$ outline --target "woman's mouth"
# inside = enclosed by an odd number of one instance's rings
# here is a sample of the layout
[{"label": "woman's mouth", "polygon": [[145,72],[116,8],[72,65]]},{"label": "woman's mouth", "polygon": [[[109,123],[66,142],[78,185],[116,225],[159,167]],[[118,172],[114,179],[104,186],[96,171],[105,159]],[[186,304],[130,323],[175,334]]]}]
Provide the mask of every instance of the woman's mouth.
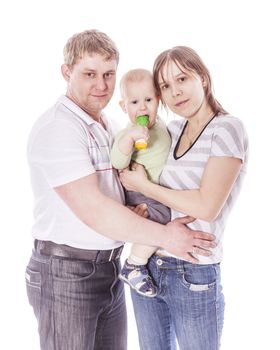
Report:
[{"label": "woman's mouth", "polygon": [[184,101],[180,101],[174,105],[176,106],[174,107],[179,107],[187,103],[189,101],[187,100],[182,100]]}]

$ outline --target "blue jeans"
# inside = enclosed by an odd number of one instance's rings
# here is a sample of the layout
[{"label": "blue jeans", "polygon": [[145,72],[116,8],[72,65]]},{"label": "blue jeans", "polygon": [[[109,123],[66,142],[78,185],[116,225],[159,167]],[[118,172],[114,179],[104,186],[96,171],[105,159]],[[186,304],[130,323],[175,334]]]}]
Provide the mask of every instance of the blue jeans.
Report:
[{"label": "blue jeans", "polygon": [[123,283],[118,280],[120,265],[119,259],[104,263],[94,263],[93,261],[79,260],[42,255],[33,251],[32,256],[26,270],[26,283],[28,297],[38,321],[41,350],[127,350],[127,319]]},{"label": "blue jeans", "polygon": [[176,349],[176,339],[181,350],[215,350],[219,349],[220,338],[223,324],[224,306],[224,300],[220,283],[220,268],[219,264],[206,265],[196,265],[170,257],[160,257],[154,255],[149,262],[149,269],[154,280],[158,288],[158,295],[153,298],[142,296],[131,290],[132,298],[138,331],[140,347],[143,350],[172,350]]}]

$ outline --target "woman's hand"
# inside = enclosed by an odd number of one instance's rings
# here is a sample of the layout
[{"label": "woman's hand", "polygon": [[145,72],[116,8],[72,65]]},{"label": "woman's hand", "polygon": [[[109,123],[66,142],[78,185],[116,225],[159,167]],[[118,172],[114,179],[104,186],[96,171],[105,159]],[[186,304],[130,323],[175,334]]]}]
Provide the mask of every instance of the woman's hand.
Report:
[{"label": "woman's hand", "polygon": [[144,166],[135,162],[134,162],[130,165],[131,170],[127,168],[120,172],[119,176],[122,184],[126,189],[131,191],[142,192],[141,190],[144,186],[145,188],[145,183],[149,182]]}]

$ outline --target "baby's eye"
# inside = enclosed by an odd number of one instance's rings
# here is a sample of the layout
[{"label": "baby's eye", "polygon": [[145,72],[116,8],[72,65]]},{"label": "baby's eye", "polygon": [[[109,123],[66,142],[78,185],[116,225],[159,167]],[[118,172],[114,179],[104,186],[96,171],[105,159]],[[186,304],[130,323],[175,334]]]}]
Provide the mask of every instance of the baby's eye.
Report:
[{"label": "baby's eye", "polygon": [[137,104],[139,102],[136,100],[131,101],[132,104]]},{"label": "baby's eye", "polygon": [[148,102],[151,102],[152,100],[152,98],[146,98],[147,103]]}]

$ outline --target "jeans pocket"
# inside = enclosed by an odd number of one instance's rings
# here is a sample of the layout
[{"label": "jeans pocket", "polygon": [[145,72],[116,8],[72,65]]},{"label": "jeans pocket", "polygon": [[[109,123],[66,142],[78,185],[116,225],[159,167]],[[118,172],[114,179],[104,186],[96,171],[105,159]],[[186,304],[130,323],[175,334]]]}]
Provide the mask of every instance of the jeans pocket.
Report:
[{"label": "jeans pocket", "polygon": [[39,271],[35,271],[27,267],[25,273],[25,277],[27,292],[28,299],[30,304],[33,308],[35,316],[38,318],[40,317],[41,299],[41,274]]},{"label": "jeans pocket", "polygon": [[52,273],[53,278],[58,281],[73,282],[78,282],[89,279],[94,275],[95,271],[95,264],[90,261],[74,260],[62,258],[53,258],[51,263]]},{"label": "jeans pocket", "polygon": [[189,291],[196,292],[205,292],[214,289],[216,285],[217,277],[216,269],[214,265],[188,265],[184,270],[181,280],[183,284]]}]

